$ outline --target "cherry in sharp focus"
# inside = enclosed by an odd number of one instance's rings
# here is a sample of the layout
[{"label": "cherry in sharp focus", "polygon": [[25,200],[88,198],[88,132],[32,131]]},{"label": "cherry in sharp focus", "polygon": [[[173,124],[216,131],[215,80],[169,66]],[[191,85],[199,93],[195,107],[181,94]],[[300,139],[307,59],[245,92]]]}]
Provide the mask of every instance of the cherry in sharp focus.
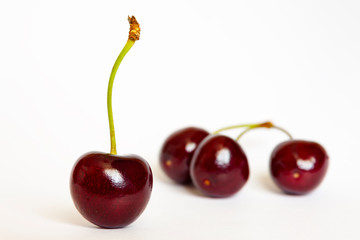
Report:
[{"label": "cherry in sharp focus", "polygon": [[152,176],[150,167],[146,161],[139,157],[135,156],[119,156],[111,154],[92,152],[82,156],[75,165],[71,177],[71,194],[75,205],[79,212],[89,221],[96,225],[106,228],[116,228],[123,227],[130,224],[138,218],[145,208],[150,198],[152,187]]},{"label": "cherry in sharp focus", "polygon": [[192,127],[188,127],[177,131],[170,135],[165,141],[161,149],[160,154],[160,164],[163,170],[167,176],[176,182],[182,184],[186,184],[191,182],[189,170],[190,162],[194,152],[200,143],[210,133],[200,128]]},{"label": "cherry in sharp focus", "polygon": [[129,17],[130,29],[128,41],[119,55],[115,63],[110,76],[108,88],[107,100],[111,145],[111,153],[91,152],[81,156],[75,164],[72,171],[70,181],[70,190],[72,198],[77,209],[85,219],[103,228],[117,228],[126,226],[136,220],[141,214],[146,207],[151,195],[153,180],[151,169],[148,163],[140,157],[136,156],[118,156],[116,149],[115,134],[112,110],[112,88],[114,79],[118,68],[123,58],[139,38],[140,32],[139,25],[134,17]]}]

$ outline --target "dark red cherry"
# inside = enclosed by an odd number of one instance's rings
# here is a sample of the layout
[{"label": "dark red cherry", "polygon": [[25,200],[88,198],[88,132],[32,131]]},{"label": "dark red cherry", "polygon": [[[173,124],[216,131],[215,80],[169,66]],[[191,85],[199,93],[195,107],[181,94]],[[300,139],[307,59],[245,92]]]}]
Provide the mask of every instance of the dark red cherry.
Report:
[{"label": "dark red cherry", "polygon": [[152,174],[150,167],[146,161],[136,156],[129,156],[123,157],[109,154],[92,152],[80,157],[72,170],[70,184],[71,195],[77,209],[87,220],[101,227],[108,228],[116,228],[123,227],[131,223],[138,218],[145,208],[149,200],[151,194],[153,181]]},{"label": "dark red cherry", "polygon": [[279,144],[274,150],[271,155],[270,163],[270,167],[272,178],[278,187],[288,194],[305,194],[315,189],[322,181],[326,173],[328,166],[328,156],[324,148],[318,143],[300,140],[290,140]]},{"label": "dark red cherry", "polygon": [[244,185],[246,183],[249,176],[249,168],[247,159],[245,153],[237,142],[227,136],[219,135],[212,135],[204,139],[196,150],[191,161],[190,172],[192,180],[195,186],[206,195],[214,197],[227,197],[234,194],[240,190]]},{"label": "dark red cherry", "polygon": [[161,149],[160,154],[160,164],[165,173],[173,180],[178,183],[185,184],[191,182],[189,171],[190,161],[196,148],[197,148],[199,144],[209,133],[202,129],[193,127],[189,127],[177,131],[170,135],[166,140]]}]

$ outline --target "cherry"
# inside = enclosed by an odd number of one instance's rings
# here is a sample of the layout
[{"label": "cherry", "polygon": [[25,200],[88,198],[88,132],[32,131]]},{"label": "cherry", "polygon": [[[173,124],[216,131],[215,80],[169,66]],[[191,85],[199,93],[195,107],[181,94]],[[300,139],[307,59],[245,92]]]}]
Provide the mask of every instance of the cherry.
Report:
[{"label": "cherry", "polygon": [[[188,127],[177,131],[170,135],[165,141],[160,152],[160,164],[164,172],[173,180],[178,183],[185,184],[192,182],[189,169],[191,165],[192,159],[194,159],[193,154],[197,149],[199,145],[209,134],[208,132],[200,128]],[[265,122],[266,123],[254,124],[246,124],[233,126],[220,129],[214,132],[213,134],[217,134],[225,130],[236,128],[245,127],[251,128],[262,127],[273,127],[271,123]],[[235,141],[234,145],[238,145]]]},{"label": "cherry", "polygon": [[[209,135],[209,133],[201,128],[191,127],[187,127],[179,130],[170,135],[165,141],[161,149],[160,154],[160,164],[162,168],[166,175],[176,182],[182,184],[191,183],[191,179],[189,169],[190,163],[194,152],[203,139]],[[214,132],[213,134],[217,134],[225,130],[236,128],[245,127],[253,128],[256,127],[269,127],[267,121],[266,123],[256,124],[246,124],[233,126],[220,129]]]},{"label": "cherry", "polygon": [[112,70],[109,81],[107,99],[111,146],[110,154],[97,152],[91,152],[81,156],[75,164],[72,171],[70,181],[70,190],[72,198],[76,207],[83,217],[89,221],[101,227],[108,228],[117,228],[126,226],[136,220],[147,206],[152,190],[153,179],[151,169],[148,163],[140,157],[132,156],[118,156],[116,150],[115,132],[114,127],[112,109],[112,92],[113,82],[118,68],[123,58],[139,38],[140,34],[140,29],[139,25],[134,17],[129,17],[130,29],[128,41],[119,55]]},{"label": "cherry", "polygon": [[301,140],[293,140],[292,136],[284,129],[274,125],[270,122],[261,124],[250,126],[242,133],[238,136],[237,140],[248,131],[260,127],[275,128],[287,134],[290,140],[280,143],[273,151],[270,158],[270,170],[272,178],[277,186],[286,193],[291,194],[305,194],[315,189],[322,181],[326,173],[328,166],[328,156],[324,148],[319,143]]},{"label": "cherry", "polygon": [[72,197],[76,207],[81,214],[89,221],[101,227],[108,228],[116,228],[123,227],[131,223],[138,218],[145,208],[149,200],[151,194],[153,181],[150,167],[147,162],[139,157],[133,156],[125,156],[123,157],[115,155],[103,153],[92,152],[84,155],[77,161],[72,172],[70,188]]},{"label": "cherry", "polygon": [[204,139],[196,150],[191,161],[190,170],[190,175],[195,186],[206,195],[213,197],[227,197],[236,193],[244,186],[248,179],[249,175],[249,168],[246,156],[244,152],[238,143],[229,137],[221,135],[212,135]]},{"label": "cherry", "polygon": [[176,182],[182,184],[186,184],[191,182],[189,170],[190,162],[194,152],[200,143],[209,133],[202,129],[194,127],[188,127],[177,131],[170,135],[165,141],[160,152],[160,164],[163,170],[167,176]]},{"label": "cherry", "polygon": [[315,189],[322,181],[326,173],[328,166],[328,156],[324,148],[319,143],[301,140],[291,140],[280,143],[273,151],[270,158],[270,170],[272,178],[278,187],[288,194],[305,194]]}]

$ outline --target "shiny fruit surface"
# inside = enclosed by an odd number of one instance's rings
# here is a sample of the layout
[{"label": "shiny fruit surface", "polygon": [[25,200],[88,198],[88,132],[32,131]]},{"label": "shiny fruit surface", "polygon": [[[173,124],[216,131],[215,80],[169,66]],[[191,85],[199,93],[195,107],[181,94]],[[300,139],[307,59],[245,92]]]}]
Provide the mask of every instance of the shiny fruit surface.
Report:
[{"label": "shiny fruit surface", "polygon": [[249,168],[247,158],[244,152],[238,143],[229,137],[221,135],[212,135],[203,140],[195,152],[192,160],[191,161],[190,172],[193,183],[198,189],[206,195],[213,197],[227,197],[232,195],[239,191],[244,186],[248,179],[249,175]]},{"label": "shiny fruit surface", "polygon": [[96,152],[92,152],[84,155],[78,159],[74,166],[71,174],[70,185],[71,195],[76,207],[83,217],[94,224],[104,228],[116,228],[123,227],[135,221],[145,208],[149,200],[152,190],[153,179],[151,169],[146,161],[136,156],[120,156],[109,154]]},{"label": "shiny fruit surface", "polygon": [[182,184],[186,184],[191,182],[189,170],[190,162],[194,152],[200,143],[209,133],[202,129],[194,127],[189,127],[177,131],[170,135],[165,141],[160,152],[160,164],[163,170],[167,176],[176,182]]},{"label": "shiny fruit surface", "polygon": [[300,140],[290,140],[279,144],[272,152],[270,160],[270,170],[272,178],[278,187],[288,194],[305,194],[315,189],[322,181],[327,171],[329,158],[324,148],[319,143]]}]

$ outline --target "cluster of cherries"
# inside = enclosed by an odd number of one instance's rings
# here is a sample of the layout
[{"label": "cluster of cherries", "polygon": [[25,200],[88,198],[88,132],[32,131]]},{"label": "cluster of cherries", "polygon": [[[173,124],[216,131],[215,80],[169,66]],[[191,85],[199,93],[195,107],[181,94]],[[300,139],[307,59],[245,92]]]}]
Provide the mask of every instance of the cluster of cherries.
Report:
[{"label": "cluster of cherries", "polygon": [[[261,127],[270,128],[276,128],[282,131],[288,135],[290,140],[285,141],[276,146],[271,155],[270,160],[270,170],[272,178],[278,187],[288,194],[305,194],[316,188],[322,181],[326,173],[328,165],[328,156],[324,148],[319,143],[301,140],[294,140],[290,134],[285,130],[272,124],[271,122],[256,124],[247,124],[228,127],[220,129],[212,134],[200,128],[190,127],[179,130],[170,135],[164,143],[160,153],[160,164],[166,175],[179,184],[187,184],[192,182],[194,186],[206,195],[213,197],[227,197],[232,195],[239,191],[245,184],[249,177],[249,167],[247,158],[242,148],[238,143],[239,138],[245,133],[252,129]],[[246,126],[246,130],[239,135],[235,140],[224,135],[218,134],[222,131]]]},{"label": "cluster of cherries", "polygon": [[[121,156],[117,155],[112,107],[112,91],[114,79],[120,64],[125,56],[140,36],[140,27],[134,16],[129,18],[130,28],[128,40],[116,60],[110,75],[108,87],[107,100],[111,147],[110,153],[96,152],[90,152],[83,155],[75,162],[70,177],[70,192],[76,208],[84,218],[100,227],[107,228],[118,228],[127,226],[137,219],[145,209],[151,196],[153,181],[152,171],[147,161],[137,155]],[[240,127],[239,125],[218,130],[211,136],[207,131],[197,128],[187,128],[176,132],[167,139],[161,151],[161,165],[169,177],[179,183],[187,183],[192,181],[196,187],[209,196],[220,197],[230,196],[240,190],[246,182],[249,176],[249,168],[246,156],[239,144],[231,138],[217,134],[223,130]],[[285,192],[299,194],[306,193],[319,185],[325,174],[328,163],[328,158],[324,149],[318,143],[296,140],[291,140],[280,144],[274,151],[271,157],[271,172],[274,180]],[[244,132],[257,127],[275,127],[270,122],[259,124],[241,125],[248,128]]]}]

